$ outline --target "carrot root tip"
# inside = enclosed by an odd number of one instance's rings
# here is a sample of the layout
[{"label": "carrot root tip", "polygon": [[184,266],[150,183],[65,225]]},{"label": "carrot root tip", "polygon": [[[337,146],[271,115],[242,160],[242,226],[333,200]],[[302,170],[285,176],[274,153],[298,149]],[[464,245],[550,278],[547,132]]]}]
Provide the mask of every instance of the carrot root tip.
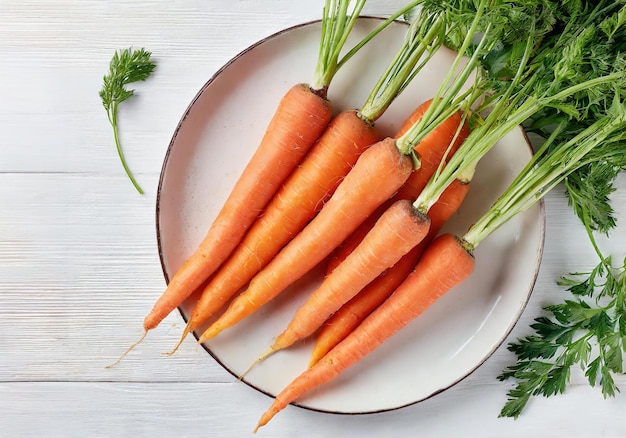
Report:
[{"label": "carrot root tip", "polygon": [[254,361],[244,373],[240,376],[238,380],[243,380],[243,379],[252,369],[255,365],[261,362],[271,355],[276,351],[272,346],[268,350],[255,360]]},{"label": "carrot root tip", "polygon": [[171,351],[163,353],[164,355],[171,356],[177,351],[182,344],[186,338],[190,331],[189,324],[185,327],[180,339],[176,345]]},{"label": "carrot root tip", "polygon": [[134,343],[124,352],[122,354],[116,361],[104,367],[107,369],[109,369],[115,366],[119,363],[120,363],[123,358],[139,344],[143,341],[146,336],[149,330],[145,329],[144,330],[142,336]]}]

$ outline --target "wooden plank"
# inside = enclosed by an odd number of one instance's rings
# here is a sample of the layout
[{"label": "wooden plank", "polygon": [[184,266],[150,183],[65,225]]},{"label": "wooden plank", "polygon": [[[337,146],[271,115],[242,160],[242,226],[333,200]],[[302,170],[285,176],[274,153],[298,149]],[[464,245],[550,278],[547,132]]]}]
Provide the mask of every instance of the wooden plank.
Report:
[{"label": "wooden plank", "polygon": [[182,330],[182,317],[175,311],[151,337],[119,367],[113,370],[103,369],[141,334],[142,318],[165,286],[158,258],[154,222],[154,197],[137,195],[125,177],[76,174],[0,174],[0,202],[4,207],[0,216],[0,340],[0,350],[11,357],[0,369],[0,380],[127,380],[193,380],[226,381],[230,376],[201,350],[197,352],[191,339],[174,358],[163,358],[161,353],[172,348]]},{"label": "wooden plank", "polygon": [[[250,435],[261,413],[270,406],[270,399],[241,385],[232,384],[185,383],[0,383],[0,434],[7,437],[44,436],[48,438],[64,438],[94,436],[120,437],[137,436],[157,436],[238,438]],[[496,418],[504,395],[493,391],[483,392],[468,384],[463,386],[418,404],[394,411],[370,415],[332,415],[289,407],[258,433],[259,436],[312,438],[342,436],[351,437],[382,436],[409,437],[478,436],[488,438],[537,436],[551,438],[595,436],[617,437],[626,436],[626,425],[621,421],[626,403],[625,396],[605,401],[597,391],[578,386],[572,387],[565,397],[535,400],[524,416],[517,420]]]}]

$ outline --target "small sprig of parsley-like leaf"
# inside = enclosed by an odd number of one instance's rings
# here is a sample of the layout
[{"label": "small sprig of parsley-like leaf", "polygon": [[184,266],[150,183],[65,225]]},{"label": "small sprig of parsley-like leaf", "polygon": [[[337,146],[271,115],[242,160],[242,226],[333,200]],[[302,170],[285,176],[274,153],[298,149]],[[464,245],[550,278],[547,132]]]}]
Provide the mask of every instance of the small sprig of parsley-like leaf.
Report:
[{"label": "small sprig of parsley-like leaf", "polygon": [[617,176],[624,168],[624,163],[606,161],[589,164],[580,169],[566,180],[567,193],[569,197],[569,203],[582,221],[585,215],[589,215],[590,228],[601,233],[607,233],[617,225],[613,209],[609,201],[609,197],[615,190],[613,182]]},{"label": "small sprig of parsley-like leaf", "polygon": [[108,119],[113,129],[114,137],[118,155],[121,161],[125,171],[134,186],[141,195],[143,191],[133,176],[128,167],[122,151],[119,136],[117,120],[118,120],[118,105],[129,98],[134,95],[134,90],[125,88],[128,84],[140,81],[144,81],[149,77],[156,67],[155,63],[151,62],[151,53],[142,48],[138,50],[128,49],[116,51],[113,56],[110,62],[109,73],[103,77],[103,85],[99,95],[106,111]]},{"label": "small sprig of parsley-like leaf", "polygon": [[566,299],[563,303],[549,306],[544,309],[551,315],[537,318],[531,326],[535,333],[509,345],[509,350],[517,355],[518,363],[508,368],[497,378],[503,381],[513,377],[518,384],[508,392],[508,400],[501,411],[500,417],[518,417],[532,396],[542,395],[546,397],[565,392],[573,365],[579,365],[592,388],[599,384],[605,398],[614,396],[619,390],[613,378],[613,373],[623,373],[623,354],[626,349],[626,259],[620,268],[613,268],[611,257],[606,257],[590,272],[573,273],[558,282],[574,295],[575,299]]}]

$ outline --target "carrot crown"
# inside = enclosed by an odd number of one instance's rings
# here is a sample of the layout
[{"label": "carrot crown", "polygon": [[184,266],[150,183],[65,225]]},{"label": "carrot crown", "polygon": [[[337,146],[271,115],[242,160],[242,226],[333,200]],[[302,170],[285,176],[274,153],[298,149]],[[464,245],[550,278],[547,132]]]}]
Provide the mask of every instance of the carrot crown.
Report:
[{"label": "carrot crown", "polygon": [[355,3],[351,15],[348,14],[349,0],[326,0],[322,13],[321,32],[321,38],[317,64],[314,79],[311,88],[319,94],[326,98],[326,90],[338,69],[338,58],[347,38],[353,27],[364,5],[366,0],[359,0]]},{"label": "carrot crown", "polygon": [[310,89],[325,98],[329,86],[337,71],[366,44],[383,30],[392,22],[412,9],[424,0],[414,0],[396,12],[378,26],[361,40],[340,59],[340,54],[351,31],[364,5],[367,0],[357,0],[349,14],[348,9],[350,0],[326,0],[322,13],[321,32],[321,37],[318,58],[313,82]]},{"label": "carrot crown", "polygon": [[428,62],[443,43],[445,35],[445,23],[442,16],[426,13],[423,9],[418,16],[413,19],[401,46],[399,50],[373,89],[359,112],[359,116],[368,123],[373,123],[380,117],[393,101],[407,86],[416,75]]},{"label": "carrot crown", "polygon": [[[623,39],[626,35],[626,21],[618,19],[624,16],[625,6],[607,16],[603,5],[596,10],[584,17],[583,24],[577,22],[546,42],[543,49],[532,63],[527,75],[520,75],[525,83],[508,101],[515,102],[511,110],[493,111],[487,118],[486,128],[478,128],[468,138],[468,153],[453,157],[440,175],[429,183],[416,203],[423,208],[435,197],[447,180],[462,169],[465,163],[475,163],[491,145],[514,127],[535,117],[547,117],[554,126],[543,144],[501,197],[464,237],[470,250],[515,215],[526,210],[558,184],[586,165],[626,168],[626,157],[624,150],[626,135],[622,132],[626,126],[626,105],[623,100],[623,89],[626,84],[626,56],[623,52]],[[602,208],[602,200],[598,200],[593,192],[585,202],[591,208]],[[569,38],[563,39],[562,32],[569,32]]]}]

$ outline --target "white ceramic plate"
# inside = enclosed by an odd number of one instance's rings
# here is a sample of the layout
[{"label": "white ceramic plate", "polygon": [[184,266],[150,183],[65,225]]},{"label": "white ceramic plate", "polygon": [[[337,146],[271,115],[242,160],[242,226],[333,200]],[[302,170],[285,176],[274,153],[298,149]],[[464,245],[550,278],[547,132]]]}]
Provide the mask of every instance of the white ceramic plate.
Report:
[{"label": "white ceramic plate", "polygon": [[[420,401],[458,382],[483,363],[504,340],[521,314],[533,287],[542,253],[544,232],[543,206],[539,204],[513,220],[482,243],[476,251],[476,270],[469,280],[450,292],[423,315],[372,354],[331,383],[298,401],[299,406],[334,413],[367,413],[393,409]],[[157,229],[161,260],[167,281],[198,245],[259,141],[281,97],[292,84],[310,81],[314,72],[320,27],[317,22],[290,28],[257,43],[234,58],[208,81],[189,106],[175,132],[163,166],[157,201]],[[297,307],[321,279],[321,270],[317,269],[256,314],[237,326],[224,332],[204,348],[229,371],[238,376],[269,346],[276,335],[281,332]],[[484,159],[477,170],[472,190],[458,214],[447,226],[448,230],[463,233],[493,202],[532,154],[524,133],[519,128],[502,140]],[[328,93],[336,110],[360,107],[403,38],[407,26],[395,23],[368,45],[337,74]],[[454,54],[442,49],[377,123],[384,133],[392,134],[414,107],[431,97],[451,62]],[[266,394],[275,395],[306,367],[312,345],[310,341],[274,355],[254,368],[246,377],[245,382]],[[376,19],[364,18],[359,20],[352,34],[352,41],[359,39],[380,22]],[[186,319],[195,300],[192,296],[180,309]]]}]

